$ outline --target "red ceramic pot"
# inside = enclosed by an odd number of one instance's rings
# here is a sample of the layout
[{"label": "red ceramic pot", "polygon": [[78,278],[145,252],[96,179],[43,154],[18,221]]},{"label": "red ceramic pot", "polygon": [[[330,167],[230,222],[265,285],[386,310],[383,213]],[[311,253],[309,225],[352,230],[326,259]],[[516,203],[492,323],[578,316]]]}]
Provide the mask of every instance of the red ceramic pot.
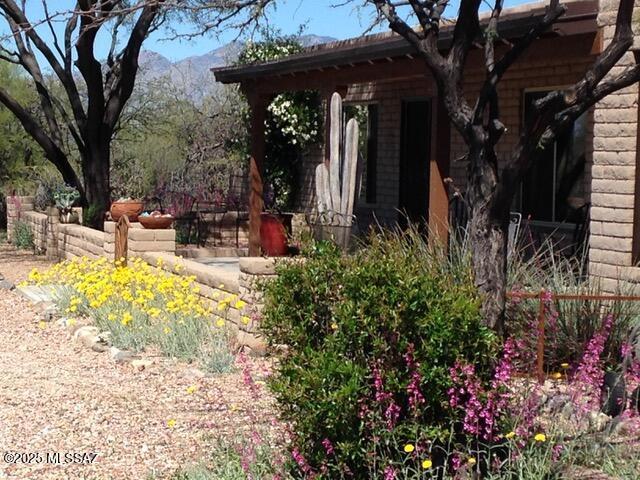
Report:
[{"label": "red ceramic pot", "polygon": [[267,256],[285,256],[288,252],[288,245],[286,229],[281,218],[277,215],[266,213],[262,213],[261,216],[260,237],[263,254]]},{"label": "red ceramic pot", "polygon": [[131,222],[137,222],[139,214],[143,212],[144,205],[142,202],[136,201],[127,201],[125,202],[113,202],[111,205],[110,211],[113,221],[118,221],[123,215],[127,215]]},{"label": "red ceramic pot", "polygon": [[138,222],[146,229],[168,229],[174,221],[174,217],[156,216],[138,216]]}]

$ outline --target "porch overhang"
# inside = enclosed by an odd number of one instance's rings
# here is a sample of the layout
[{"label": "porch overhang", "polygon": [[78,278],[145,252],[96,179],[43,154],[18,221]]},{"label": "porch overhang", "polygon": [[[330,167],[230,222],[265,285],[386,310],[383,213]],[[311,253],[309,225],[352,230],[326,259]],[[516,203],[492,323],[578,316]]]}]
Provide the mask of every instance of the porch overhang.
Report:
[{"label": "porch overhang", "polygon": [[[414,47],[403,38],[393,33],[383,33],[310,47],[300,53],[274,61],[248,65],[222,67],[212,69],[216,80],[224,84],[239,83],[250,104],[252,145],[250,163],[250,192],[249,253],[253,256],[260,254],[260,216],[263,207],[262,192],[262,171],[264,152],[264,122],[267,105],[272,97],[284,91],[317,90],[327,97],[334,91],[344,92],[350,84],[431,76],[426,65],[418,56]],[[438,102],[434,115],[433,142],[430,165],[430,180],[429,221],[444,237],[448,228],[448,196],[445,182],[449,172],[450,126],[442,105]],[[597,20],[599,0],[570,0],[566,2],[568,12],[542,35],[543,41],[552,42],[559,37],[570,37],[577,41],[584,37],[593,42],[592,53],[599,53],[601,45]],[[547,2],[539,2],[504,10],[498,29],[501,39],[514,40],[523,36],[539,23],[546,11]],[[438,44],[441,51],[447,51],[452,42],[453,27],[445,27],[440,34]],[[554,53],[563,48],[561,44],[554,45]],[[480,21],[485,25],[488,19],[485,15]],[[565,42],[568,49],[572,49],[571,42]]]},{"label": "porch overhang", "polygon": [[[394,33],[381,33],[342,41],[338,41],[307,48],[303,52],[274,61],[248,65],[221,67],[212,69],[216,80],[224,84],[249,83],[256,85],[258,80],[292,78],[322,72],[333,77],[341,77],[341,70],[363,69],[363,73],[372,73],[372,66],[379,68],[387,64],[394,64],[392,70],[405,68],[402,63],[412,63],[417,74],[426,72],[426,68],[411,61],[416,55],[415,48],[403,38]],[[598,32],[597,20],[598,0],[580,0],[567,3],[567,13],[561,17],[542,37],[564,37]],[[523,36],[543,18],[547,2],[539,2],[505,10],[498,27],[501,38],[512,40]],[[306,83],[284,82],[278,81],[263,90],[274,89],[282,91],[309,88]],[[438,45],[441,50],[446,51],[452,42],[453,27],[445,27],[439,36]],[[481,20],[484,25],[488,22],[486,18]]]}]

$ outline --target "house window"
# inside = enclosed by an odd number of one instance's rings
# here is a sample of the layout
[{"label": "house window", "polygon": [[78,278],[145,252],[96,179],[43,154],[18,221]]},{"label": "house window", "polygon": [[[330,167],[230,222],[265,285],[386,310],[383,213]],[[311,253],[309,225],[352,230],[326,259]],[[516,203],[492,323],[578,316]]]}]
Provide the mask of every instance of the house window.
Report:
[{"label": "house window", "polygon": [[[536,221],[560,223],[579,221],[580,212],[586,201],[584,172],[586,163],[585,153],[587,120],[585,113],[575,121],[571,129],[559,137],[533,164],[523,180],[520,193],[519,206],[523,217]],[[535,101],[547,95],[548,91],[527,91],[524,95],[524,119],[527,123],[535,112],[533,105]]]},{"label": "house window", "polygon": [[345,106],[344,111],[344,124],[345,128],[348,120],[355,117],[358,122],[360,135],[359,140],[358,178],[360,179],[360,183],[357,187],[357,196],[366,203],[373,204],[376,202],[378,133],[378,104],[350,104]]}]

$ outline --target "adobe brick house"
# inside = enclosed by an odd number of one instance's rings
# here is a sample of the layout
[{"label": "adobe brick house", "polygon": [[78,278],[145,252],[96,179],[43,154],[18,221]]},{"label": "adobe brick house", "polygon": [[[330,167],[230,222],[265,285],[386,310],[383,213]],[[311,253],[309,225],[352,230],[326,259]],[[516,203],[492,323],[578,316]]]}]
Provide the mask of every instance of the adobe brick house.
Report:
[{"label": "adobe brick house", "polygon": [[[455,188],[465,189],[466,179],[463,143],[450,125],[437,99],[436,87],[422,61],[414,56],[407,42],[394,34],[386,33],[312,47],[299,54],[276,61],[255,65],[214,69],[216,79],[224,83],[239,83],[249,99],[253,111],[252,134],[252,188],[250,234],[252,254],[259,252],[259,213],[262,209],[260,167],[263,154],[265,109],[271,96],[284,91],[316,89],[327,98],[335,91],[341,92],[346,104],[365,106],[367,117],[363,185],[356,213],[360,221],[366,223],[374,217],[379,221],[390,224],[399,220],[398,210],[403,210],[412,218],[425,218],[433,229],[444,231],[447,227],[450,195]],[[604,289],[615,290],[618,278],[640,283],[640,267],[635,266],[640,259],[640,195],[636,196],[640,175],[636,175],[637,156],[638,87],[634,86],[609,96],[576,122],[573,129],[532,170],[524,181],[512,210],[520,212],[535,227],[571,234],[579,217],[590,207],[590,275],[602,278]],[[506,74],[500,85],[502,118],[508,129],[499,146],[499,153],[505,156],[515,145],[523,120],[533,101],[547,90],[575,83],[612,38],[618,2],[614,0],[564,0],[569,10]],[[523,5],[503,12],[499,30],[504,38],[518,38],[544,13],[546,2]],[[321,148],[306,155],[301,181],[306,192],[300,200],[302,211],[313,208],[313,167],[327,156]],[[464,79],[466,92],[477,92],[485,73],[480,54],[471,53]],[[446,32],[441,37],[442,48],[446,48],[448,39]],[[633,55],[629,54],[623,62],[633,62]]]}]

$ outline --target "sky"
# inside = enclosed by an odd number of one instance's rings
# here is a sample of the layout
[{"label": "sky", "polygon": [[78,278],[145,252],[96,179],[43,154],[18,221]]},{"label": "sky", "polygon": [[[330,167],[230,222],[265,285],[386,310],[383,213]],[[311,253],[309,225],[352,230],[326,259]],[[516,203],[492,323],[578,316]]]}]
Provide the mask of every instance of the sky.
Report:
[{"label": "sky", "polygon": [[[306,25],[305,33],[342,39],[361,36],[371,23],[372,5],[360,11],[354,7],[362,4],[362,0],[355,0],[349,5],[337,6],[333,5],[344,3],[344,0],[276,0],[276,7],[269,10],[267,17],[270,25],[285,34],[293,34],[298,32],[300,25]],[[167,40],[168,34],[161,31],[155,33],[145,41],[144,49],[155,51],[174,61],[191,56],[204,54],[235,39],[237,35],[237,31],[227,31],[217,37],[207,36],[188,41],[184,40]],[[27,12],[33,24],[35,19],[44,17],[40,0],[27,0]],[[50,12],[67,9],[76,1],[64,0],[48,0]],[[98,56],[107,52],[109,40],[106,34],[99,38]],[[504,6],[508,7],[530,2],[532,0],[506,0]],[[40,27],[39,32],[49,42],[52,38],[47,29]],[[452,0],[450,9],[454,16],[460,0]],[[187,31],[187,26],[172,25],[178,31]],[[379,27],[377,31],[386,30],[386,26]],[[55,27],[62,29],[64,24],[60,23]],[[4,26],[0,25],[0,33]]]}]

